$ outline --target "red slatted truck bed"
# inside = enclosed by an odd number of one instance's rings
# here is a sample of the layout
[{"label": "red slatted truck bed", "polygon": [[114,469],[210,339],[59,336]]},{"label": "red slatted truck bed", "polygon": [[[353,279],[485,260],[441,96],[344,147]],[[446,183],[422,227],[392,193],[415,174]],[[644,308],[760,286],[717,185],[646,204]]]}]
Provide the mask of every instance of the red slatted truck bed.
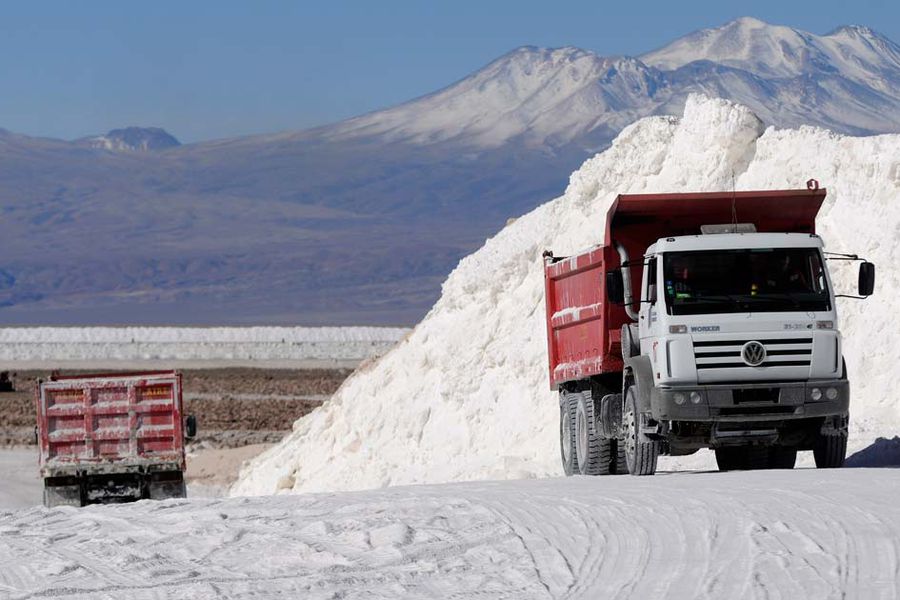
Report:
[{"label": "red slatted truck bed", "polygon": [[39,383],[36,401],[41,474],[45,482],[44,502],[47,506],[118,502],[149,498],[184,497],[185,427],[192,436],[195,425],[193,418],[183,419],[182,378],[176,371],[108,374],[55,377]]}]

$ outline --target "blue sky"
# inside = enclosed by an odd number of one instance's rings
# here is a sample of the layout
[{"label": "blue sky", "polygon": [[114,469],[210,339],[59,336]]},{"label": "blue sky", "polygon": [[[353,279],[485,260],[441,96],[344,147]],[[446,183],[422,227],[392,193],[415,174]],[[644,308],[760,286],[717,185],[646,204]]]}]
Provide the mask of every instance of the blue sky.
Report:
[{"label": "blue sky", "polygon": [[97,2],[29,2],[0,4],[0,72],[4,78],[0,102],[0,127],[17,132],[69,139],[128,125],[160,125],[184,141],[311,127],[402,102],[452,83],[506,52],[521,45],[577,46],[605,54],[640,54],[698,28],[717,26],[743,14],[821,34],[843,24],[866,24],[900,43],[900,1],[815,2],[771,1],[653,1],[636,2],[497,0],[438,2],[398,0],[277,2],[259,1]]}]

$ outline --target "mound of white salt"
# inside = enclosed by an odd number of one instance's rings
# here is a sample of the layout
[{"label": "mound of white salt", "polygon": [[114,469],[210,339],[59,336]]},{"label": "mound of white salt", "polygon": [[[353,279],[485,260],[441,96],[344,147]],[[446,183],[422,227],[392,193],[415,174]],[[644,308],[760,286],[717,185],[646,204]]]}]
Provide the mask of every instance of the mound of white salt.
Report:
[{"label": "mound of white salt", "polygon": [[[561,256],[600,242],[607,209],[618,193],[729,190],[735,176],[737,189],[801,188],[810,177],[818,178],[830,190],[818,224],[830,250],[860,252],[881,266],[876,296],[867,302],[841,301],[847,360],[853,384],[854,446],[900,429],[900,416],[891,385],[899,373],[889,349],[900,347],[900,327],[891,321],[900,288],[897,273],[900,233],[900,135],[852,139],[815,128],[764,132],[760,121],[746,107],[695,95],[688,100],[683,118],[655,117],[640,120],[623,131],[608,150],[592,158],[573,174],[566,194],[521,217],[460,263],[444,284],[442,297],[409,337],[387,355],[350,377],[330,402],[298,422],[284,441],[246,466],[232,492],[237,495],[357,489],[391,485],[489,478],[517,478],[559,474],[557,401],[547,382],[541,251],[549,247]],[[854,271],[836,262],[836,283],[845,291],[852,292]]]}]

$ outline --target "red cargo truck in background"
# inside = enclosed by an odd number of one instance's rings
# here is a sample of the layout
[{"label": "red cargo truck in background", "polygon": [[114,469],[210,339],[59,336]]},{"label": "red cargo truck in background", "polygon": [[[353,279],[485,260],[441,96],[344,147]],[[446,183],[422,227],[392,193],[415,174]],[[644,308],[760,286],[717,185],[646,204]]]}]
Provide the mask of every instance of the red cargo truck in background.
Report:
[{"label": "red cargo truck in background", "polygon": [[49,381],[40,381],[37,392],[38,438],[40,449],[40,469],[44,482],[44,504],[49,507],[60,505],[82,506],[86,504],[185,497],[186,492],[184,480],[185,460],[184,438],[195,435],[196,423],[193,417],[183,418],[182,379],[179,372],[156,372],[63,376],[52,376]]},{"label": "red cargo truck in background", "polygon": [[793,467],[798,450],[812,450],[818,467],[841,467],[847,447],[849,391],[833,287],[825,262],[829,260],[861,261],[857,297],[868,297],[874,290],[874,265],[855,256],[829,254],[815,231],[815,219],[827,192],[811,179],[806,190],[620,195],[607,213],[604,244],[566,258],[545,251],[545,296],[550,386],[559,392],[561,457],[565,474],[601,475],[628,472],[635,475],[653,475],[659,455],[687,455],[706,447],[714,450],[720,470]]}]

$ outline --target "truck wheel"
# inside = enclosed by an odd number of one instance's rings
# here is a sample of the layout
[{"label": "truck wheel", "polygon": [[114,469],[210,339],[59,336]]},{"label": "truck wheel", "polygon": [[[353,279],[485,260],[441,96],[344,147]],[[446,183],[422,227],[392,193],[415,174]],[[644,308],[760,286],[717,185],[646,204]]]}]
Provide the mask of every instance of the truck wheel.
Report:
[{"label": "truck wheel", "polygon": [[148,499],[162,500],[174,498],[186,498],[186,485],[183,478],[183,473],[176,471],[170,472],[162,472],[152,474],[147,484]]},{"label": "truck wheel", "polygon": [[718,470],[723,472],[737,470],[745,468],[742,454],[743,448],[738,448],[730,447],[728,448],[719,448],[715,449],[715,454]]},{"label": "truck wheel", "polygon": [[625,444],[623,440],[613,439],[612,443],[614,462],[612,470],[614,474],[627,474],[628,470],[625,452]]},{"label": "truck wheel", "polygon": [[566,476],[574,475],[578,473],[578,467],[576,455],[575,440],[575,420],[576,402],[573,396],[565,392],[560,392],[560,438],[561,458],[563,469]]},{"label": "truck wheel", "polygon": [[784,447],[775,446],[775,447],[770,448],[769,461],[769,468],[776,469],[793,469],[796,463],[797,453],[797,449]]},{"label": "truck wheel", "polygon": [[834,431],[827,433],[821,433],[817,436],[813,450],[815,462],[817,468],[839,468],[843,466],[846,454],[848,436],[846,431]]},{"label": "truck wheel", "polygon": [[579,473],[583,475],[607,475],[611,472],[613,457],[610,439],[603,439],[598,435],[594,405],[590,392],[584,392],[577,395],[575,422],[576,461]]},{"label": "truck wheel", "polygon": [[77,482],[67,482],[64,484],[49,484],[45,483],[43,494],[43,503],[45,507],[50,508],[61,506],[71,506],[80,507],[84,505],[81,490],[81,485]]},{"label": "truck wheel", "polygon": [[629,473],[633,475],[655,475],[660,444],[658,441],[648,439],[640,430],[640,420],[634,387],[629,387],[626,392],[623,419],[625,437],[624,441],[626,466]]}]

